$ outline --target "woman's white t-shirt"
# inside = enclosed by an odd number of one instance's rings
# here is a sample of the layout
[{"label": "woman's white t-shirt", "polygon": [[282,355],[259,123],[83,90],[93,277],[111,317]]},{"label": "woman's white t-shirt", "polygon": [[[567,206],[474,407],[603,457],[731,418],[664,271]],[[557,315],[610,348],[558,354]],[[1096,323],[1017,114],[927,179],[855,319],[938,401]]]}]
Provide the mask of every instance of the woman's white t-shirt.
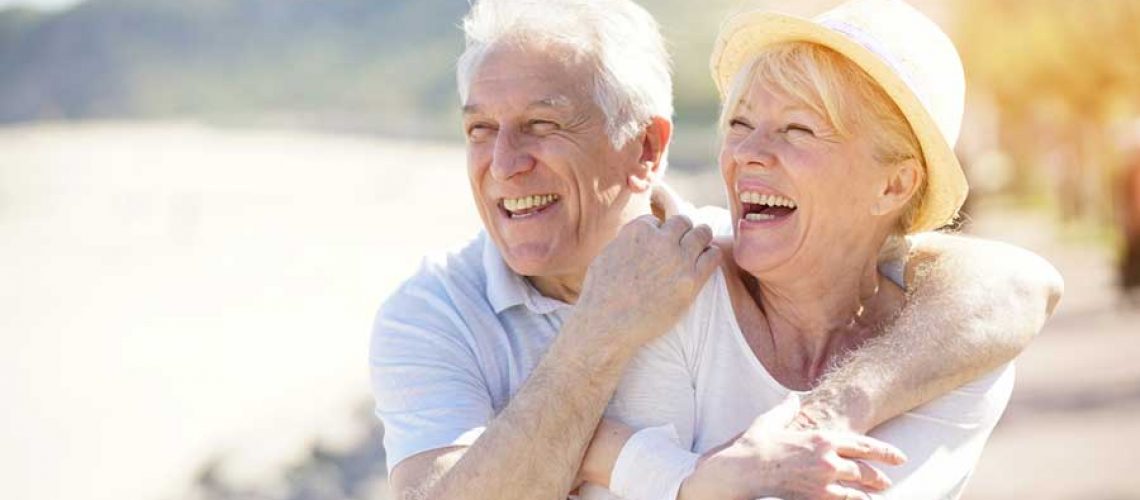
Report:
[{"label": "woman's white t-shirt", "polygon": [[[785,400],[792,391],[777,382],[754,355],[737,324],[723,273],[718,272],[710,279],[685,317],[670,332],[644,347],[630,363],[606,414],[637,429],[671,424],[679,439],[678,446],[698,454],[723,444],[745,430],[756,418]],[[882,494],[885,498],[912,499],[957,498],[974,468],[985,443],[1009,401],[1015,375],[1012,363],[1007,365],[872,429],[869,435],[898,447],[909,457],[907,463],[897,467],[874,464],[891,478],[894,486]],[[625,450],[611,478],[611,487],[621,484],[638,484],[639,480],[662,481],[659,474],[637,469],[644,460],[626,456]],[[610,491],[589,484],[581,490],[582,498],[613,498],[622,495],[638,496],[634,492]],[[884,274],[900,283],[902,265],[883,269]]]}]

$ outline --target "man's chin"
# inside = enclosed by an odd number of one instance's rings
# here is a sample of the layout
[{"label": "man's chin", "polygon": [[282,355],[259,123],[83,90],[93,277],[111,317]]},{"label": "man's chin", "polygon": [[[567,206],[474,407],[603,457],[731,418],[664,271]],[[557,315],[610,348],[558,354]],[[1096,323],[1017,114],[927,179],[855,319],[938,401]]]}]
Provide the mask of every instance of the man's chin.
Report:
[{"label": "man's chin", "polygon": [[508,266],[517,274],[525,276],[546,276],[552,274],[554,269],[558,267],[552,256],[549,245],[539,243],[516,244],[505,248],[500,245],[500,250]]}]

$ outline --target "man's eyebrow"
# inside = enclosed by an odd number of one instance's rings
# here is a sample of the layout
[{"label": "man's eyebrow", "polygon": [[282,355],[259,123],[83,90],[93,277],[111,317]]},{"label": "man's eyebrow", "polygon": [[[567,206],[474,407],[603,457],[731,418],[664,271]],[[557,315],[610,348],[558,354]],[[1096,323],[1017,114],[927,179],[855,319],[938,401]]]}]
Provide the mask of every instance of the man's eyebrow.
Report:
[{"label": "man's eyebrow", "polygon": [[534,101],[527,106],[528,109],[539,108],[566,108],[571,107],[571,102],[569,98],[560,95],[556,96],[548,97]]},{"label": "man's eyebrow", "polygon": [[[572,104],[570,99],[564,96],[553,96],[536,100],[527,105],[528,110],[539,108],[569,108]],[[482,107],[477,104],[467,104],[462,107],[462,115],[467,115],[478,114],[482,112]]]}]

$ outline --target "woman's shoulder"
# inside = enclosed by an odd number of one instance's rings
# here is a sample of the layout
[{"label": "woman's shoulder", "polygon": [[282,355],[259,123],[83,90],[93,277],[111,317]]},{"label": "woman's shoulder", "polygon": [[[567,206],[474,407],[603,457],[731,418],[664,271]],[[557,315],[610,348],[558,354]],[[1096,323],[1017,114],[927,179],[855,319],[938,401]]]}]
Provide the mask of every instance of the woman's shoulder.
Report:
[{"label": "woman's shoulder", "polygon": [[722,268],[714,271],[678,322],[663,335],[643,347],[644,357],[659,357],[666,352],[675,359],[682,359],[691,367],[697,358],[710,332],[719,329],[717,325],[723,321],[726,313],[731,315],[731,305],[726,285],[726,274]]}]

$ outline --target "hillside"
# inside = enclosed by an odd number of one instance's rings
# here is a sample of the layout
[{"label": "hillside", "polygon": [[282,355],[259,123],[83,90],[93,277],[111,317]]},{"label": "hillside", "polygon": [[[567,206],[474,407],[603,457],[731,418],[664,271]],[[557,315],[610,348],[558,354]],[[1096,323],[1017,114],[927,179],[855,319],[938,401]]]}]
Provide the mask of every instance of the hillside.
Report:
[{"label": "hillside", "polygon": [[369,129],[427,128],[453,95],[452,64],[463,40],[455,24],[468,7],[464,0],[381,2],[373,0],[198,0],[190,3],[165,0],[93,0],[69,10],[50,14],[10,8],[0,16],[0,122],[84,118],[196,116],[242,121],[254,120]]},{"label": "hillside", "polygon": [[[461,18],[469,8],[468,0],[90,0],[57,13],[7,8],[0,15],[0,124],[46,120],[73,120],[119,118],[191,118],[218,124],[321,129],[407,137],[459,139],[453,63],[462,49]],[[674,144],[674,164],[703,164],[714,157],[711,125],[717,113],[717,99],[707,72],[707,59],[718,24],[732,11],[779,1],[710,0],[697,7],[683,0],[640,1],[660,22],[674,57],[678,134]],[[834,0],[801,1],[790,7],[806,14]]]}]

